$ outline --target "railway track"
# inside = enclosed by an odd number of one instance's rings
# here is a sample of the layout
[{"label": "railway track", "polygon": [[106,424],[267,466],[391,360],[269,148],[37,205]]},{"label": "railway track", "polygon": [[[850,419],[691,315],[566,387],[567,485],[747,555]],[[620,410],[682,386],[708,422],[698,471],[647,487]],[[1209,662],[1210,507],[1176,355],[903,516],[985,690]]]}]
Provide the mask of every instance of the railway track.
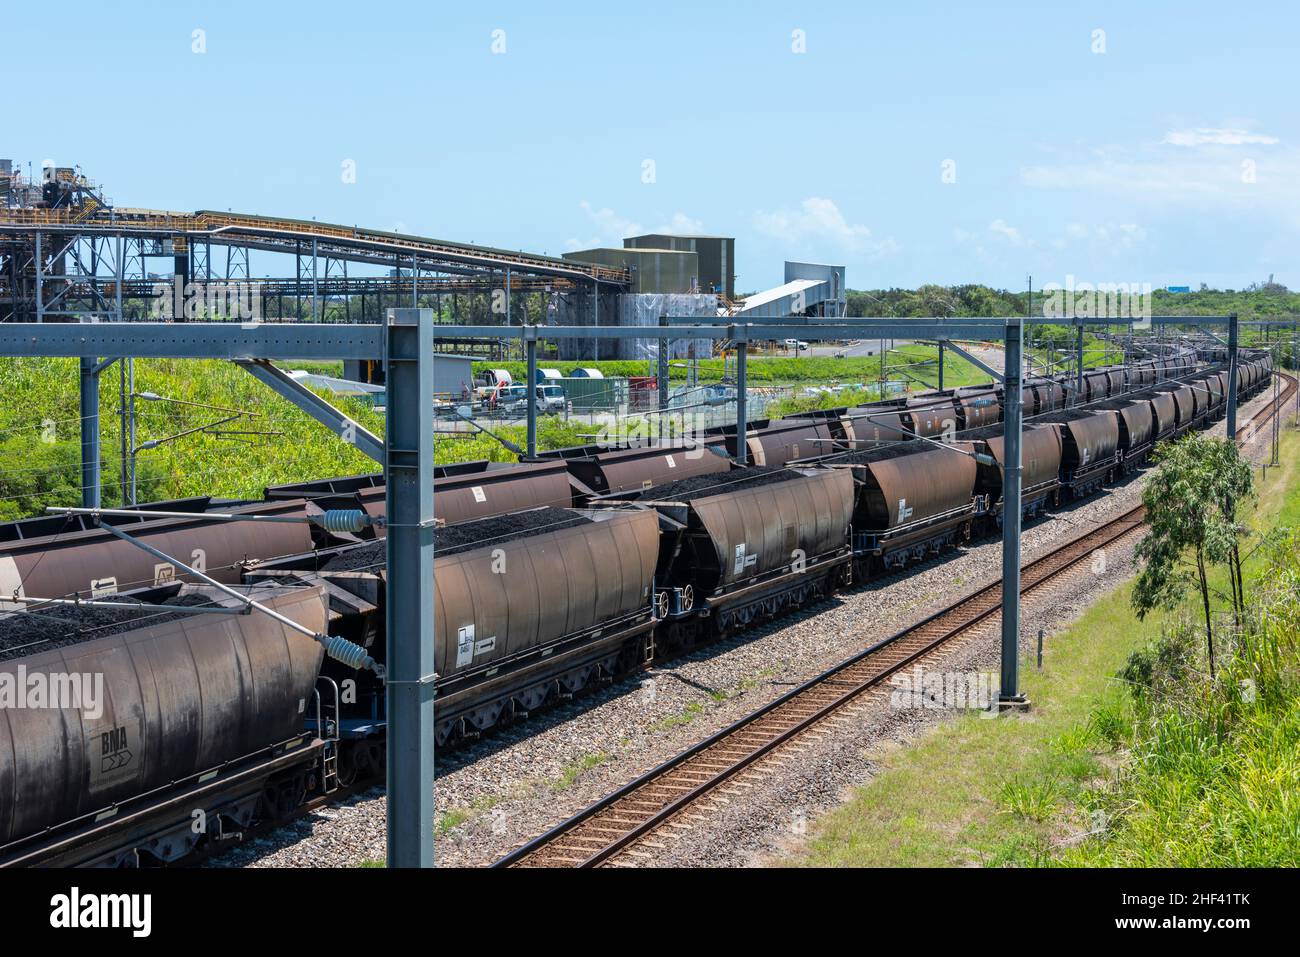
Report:
[{"label": "railway track", "polygon": [[[1001,579],[969,594],[926,619],[871,646],[655,768],[496,862],[494,867],[591,867],[609,864],[701,802],[751,765],[786,745],[911,664],[1000,614]],[[1064,575],[1097,551],[1132,534],[1143,525],[1144,509],[1138,505],[1023,566],[1021,592],[1023,596]],[[1254,433],[1296,393],[1296,378],[1281,374],[1285,389],[1236,432],[1238,442]]]}]

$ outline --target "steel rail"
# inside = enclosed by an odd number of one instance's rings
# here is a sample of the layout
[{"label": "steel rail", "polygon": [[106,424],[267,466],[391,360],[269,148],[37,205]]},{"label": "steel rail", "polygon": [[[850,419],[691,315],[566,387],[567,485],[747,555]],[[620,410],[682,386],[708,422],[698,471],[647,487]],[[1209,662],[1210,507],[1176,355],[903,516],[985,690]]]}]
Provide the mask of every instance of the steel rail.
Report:
[{"label": "steel rail", "polygon": [[[872,645],[661,764],[497,861],[493,866],[599,866],[647,837],[755,762],[837,712],[892,675],[1000,612],[1000,579],[961,598],[918,623]],[[1094,552],[1138,530],[1143,524],[1144,508],[1139,505],[1084,533],[1024,566],[1021,591],[1023,595],[1063,575]],[[1285,391],[1253,416],[1234,436],[1239,441],[1278,411],[1296,391],[1296,379],[1277,372],[1287,384]],[[740,753],[714,762],[707,761],[713,751]],[[673,773],[679,778],[704,778],[687,784],[673,784]],[[637,797],[657,790],[669,792],[667,797]],[[650,814],[628,807],[637,803],[650,806]],[[780,722],[782,711],[792,712],[793,721]],[[716,767],[697,771],[689,767],[693,763]],[[768,718],[776,718],[775,727],[761,727]],[[594,837],[595,832],[613,837]]]},{"label": "steel rail", "polygon": [[[766,737],[757,745],[736,745],[744,754],[707,779],[664,805],[600,849],[581,857],[566,856],[563,862],[586,866],[598,865],[648,834],[755,761],[843,707],[891,675],[1000,611],[1000,577],[917,623],[874,644],[806,682],[657,767],[504,858],[494,866],[529,866],[543,862],[549,849],[578,828],[664,778],[674,770],[741,735],[763,719],[827,688],[835,693],[828,700],[813,704],[813,710],[773,733],[756,731]],[[1098,548],[1132,531],[1140,525],[1140,506],[1024,566],[1023,594],[1054,578]],[[861,664],[871,669],[864,677],[842,677]],[[906,649],[894,659],[880,661],[883,652]],[[841,690],[834,683],[847,680],[850,686]]]}]

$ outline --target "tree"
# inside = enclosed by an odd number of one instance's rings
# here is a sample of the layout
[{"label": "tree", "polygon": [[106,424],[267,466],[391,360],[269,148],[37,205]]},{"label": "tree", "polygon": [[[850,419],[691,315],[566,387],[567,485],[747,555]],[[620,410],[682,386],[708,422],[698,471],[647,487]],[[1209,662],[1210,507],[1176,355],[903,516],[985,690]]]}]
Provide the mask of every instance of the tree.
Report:
[{"label": "tree", "polygon": [[1142,495],[1149,531],[1135,552],[1143,566],[1133,590],[1132,603],[1141,619],[1153,609],[1175,607],[1193,583],[1200,592],[1210,673],[1215,673],[1215,656],[1208,565],[1228,564],[1234,615],[1239,623],[1245,607],[1239,541],[1245,530],[1237,517],[1240,506],[1253,492],[1253,478],[1249,464],[1242,460],[1234,442],[1190,435],[1178,442],[1160,446],[1157,468],[1150,478]]}]

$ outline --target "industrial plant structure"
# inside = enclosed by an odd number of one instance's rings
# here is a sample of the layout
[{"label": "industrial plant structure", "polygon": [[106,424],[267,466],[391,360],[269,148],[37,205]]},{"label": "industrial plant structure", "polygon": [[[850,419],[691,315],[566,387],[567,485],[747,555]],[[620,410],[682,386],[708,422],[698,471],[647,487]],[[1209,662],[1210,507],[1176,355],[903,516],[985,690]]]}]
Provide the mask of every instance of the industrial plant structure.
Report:
[{"label": "industrial plant structure", "polygon": [[[735,292],[735,241],[731,237],[648,235],[627,238],[623,247],[575,251],[556,257],[336,224],[207,210],[183,212],[116,206],[76,167],[45,166],[36,174],[9,160],[0,160],[0,322],[238,319],[379,322],[386,307],[432,306],[447,323],[577,325],[658,325],[661,316],[845,315],[844,267],[787,262],[783,286],[737,300]],[[558,359],[654,358],[658,340],[625,340],[604,346],[595,337],[563,340]],[[709,342],[685,340],[672,345],[676,356],[707,357]],[[438,339],[444,352],[491,348],[490,343]],[[378,363],[361,364],[349,372],[374,382],[383,372]]]}]

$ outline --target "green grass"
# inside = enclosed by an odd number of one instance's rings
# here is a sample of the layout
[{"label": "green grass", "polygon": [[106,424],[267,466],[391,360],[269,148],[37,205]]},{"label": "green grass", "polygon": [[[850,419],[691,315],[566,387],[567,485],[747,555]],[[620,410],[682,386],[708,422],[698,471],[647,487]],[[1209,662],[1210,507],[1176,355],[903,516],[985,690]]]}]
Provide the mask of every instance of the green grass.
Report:
[{"label": "green grass", "polygon": [[435,825],[435,831],[438,835],[442,835],[468,821],[473,816],[468,808],[453,808],[438,816]]},{"label": "green grass", "polygon": [[[910,367],[906,370],[928,387],[938,388],[938,346],[908,344],[891,351],[889,358],[889,378],[894,379],[902,377],[902,373],[896,370],[907,363]],[[948,348],[944,355],[944,388],[950,388],[989,383],[990,376]],[[913,388],[920,388],[921,384],[913,383]]]},{"label": "green grass", "polygon": [[[232,364],[218,361],[137,360],[136,392],[151,392],[171,400],[219,406],[253,414],[214,428],[226,435],[200,431],[138,453],[138,498],[147,501],[206,494],[258,498],[267,485],[377,471],[378,464]],[[10,359],[0,365],[0,522],[37,513],[50,505],[80,505],[80,463],[77,361],[60,359]],[[120,504],[119,473],[121,424],[117,368],[113,366],[101,379],[100,432],[105,506]],[[167,438],[185,430],[210,425],[227,414],[176,402],[138,401],[138,441]],[[466,436],[437,441],[435,459],[440,462],[476,460],[509,461],[515,457],[490,436]],[[548,417],[539,420],[538,445],[544,449],[586,443],[579,433],[592,430],[589,424]],[[371,432],[383,434],[383,417],[365,404],[351,399],[326,396]],[[503,425],[494,431],[522,446],[524,426]]]},{"label": "green grass", "polygon": [[[840,359],[829,356],[751,356],[747,360],[747,375],[751,385],[845,382],[877,379],[879,372],[879,363],[877,357],[848,357]],[[553,368],[568,376],[576,368],[597,368],[606,376],[634,377],[656,375],[655,365],[649,361],[618,360],[586,361],[561,361],[539,360],[539,368]],[[527,375],[526,363],[515,361],[475,361],[474,373],[494,368],[507,369],[515,381],[524,381]],[[724,363],[722,359],[702,359],[697,362],[699,377],[703,382],[717,382],[724,377]],[[671,381],[686,380],[688,359],[672,359],[668,373]]]},{"label": "green grass", "polygon": [[613,757],[609,752],[601,751],[586,754],[564,766],[559,777],[550,782],[551,789],[555,791],[561,791],[570,787],[586,772],[608,761]]},{"label": "green grass", "polygon": [[[1242,721],[1212,759],[1196,762],[1196,721],[1171,722],[1166,732],[1187,747],[1157,739],[1153,747],[1186,761],[1188,772],[1179,778],[1154,773],[1125,779],[1140,719],[1126,684],[1116,678],[1134,651],[1155,642],[1180,618],[1181,611],[1136,620],[1129,606],[1128,583],[1093,603],[1075,624],[1047,641],[1042,671],[1022,665],[1022,685],[1034,705],[1029,713],[989,720],[968,712],[940,724],[913,746],[880,754],[878,775],[817,825],[810,840],[788,863],[818,866],[1026,866],[1052,864],[1296,862],[1300,841],[1300,737],[1300,704],[1279,707],[1268,720]],[[1300,526],[1300,435],[1286,435],[1280,470],[1271,470],[1250,518],[1257,535],[1281,525]],[[1256,590],[1275,575],[1262,549],[1247,562],[1248,585]],[[1125,818],[1126,840],[1114,837],[1120,807],[1141,801]],[[1259,855],[1225,853],[1233,843],[1260,849]],[[1177,842],[1163,842],[1160,834],[1177,834]]]},{"label": "green grass", "polygon": [[662,731],[687,724],[693,721],[704,713],[705,706],[703,702],[690,702],[681,711],[658,720],[651,727],[652,731]]}]

